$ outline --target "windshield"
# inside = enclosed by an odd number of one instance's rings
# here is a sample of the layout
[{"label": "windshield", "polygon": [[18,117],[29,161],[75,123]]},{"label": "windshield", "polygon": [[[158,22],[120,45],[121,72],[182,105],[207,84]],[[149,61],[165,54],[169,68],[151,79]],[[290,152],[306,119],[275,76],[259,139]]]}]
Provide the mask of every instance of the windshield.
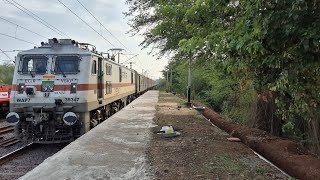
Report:
[{"label": "windshield", "polygon": [[21,61],[20,62],[20,72],[25,74],[31,72],[37,74],[45,74],[47,71],[47,67],[48,57],[44,56],[23,56]]},{"label": "windshield", "polygon": [[80,58],[77,56],[57,56],[55,59],[55,61],[54,72],[58,74],[69,73],[78,73],[79,71],[79,64]]}]

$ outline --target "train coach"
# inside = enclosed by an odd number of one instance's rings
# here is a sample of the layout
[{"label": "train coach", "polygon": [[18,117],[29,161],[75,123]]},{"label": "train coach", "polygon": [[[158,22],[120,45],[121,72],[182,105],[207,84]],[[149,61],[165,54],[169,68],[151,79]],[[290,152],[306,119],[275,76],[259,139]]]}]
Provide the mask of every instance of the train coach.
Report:
[{"label": "train coach", "polygon": [[103,53],[98,53],[93,45],[85,43],[79,43],[70,39],[59,39],[54,38],[45,43],[42,42],[40,46],[30,50],[20,52],[17,56],[14,73],[13,83],[10,101],[10,112],[6,118],[7,122],[16,127],[15,130],[16,135],[20,140],[38,143],[58,143],[71,141],[85,133],[132,101],[141,94],[154,86],[154,81],[138,73],[134,70],[121,65],[117,63],[111,58],[103,56]]}]

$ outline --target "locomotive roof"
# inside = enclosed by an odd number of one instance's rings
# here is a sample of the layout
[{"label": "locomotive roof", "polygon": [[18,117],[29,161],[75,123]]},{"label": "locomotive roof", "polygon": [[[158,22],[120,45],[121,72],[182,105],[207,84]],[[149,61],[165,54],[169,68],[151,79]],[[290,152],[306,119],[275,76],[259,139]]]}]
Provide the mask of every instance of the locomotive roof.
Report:
[{"label": "locomotive roof", "polygon": [[33,54],[74,54],[85,55],[89,55],[93,54],[93,52],[77,47],[73,45],[54,45],[52,46],[43,46],[37,47],[33,49],[28,50],[19,52],[18,55]]},{"label": "locomotive roof", "polygon": [[[136,70],[132,69],[130,69],[127,67],[121,64],[116,63],[116,62],[104,57],[97,52],[95,51],[90,51],[87,47],[87,49],[82,48],[76,41],[69,39],[60,39],[58,40],[54,38],[48,40],[48,43],[41,43],[41,46],[33,48],[33,49],[22,51],[18,53],[18,56],[25,55],[48,55],[67,54],[69,55],[74,54],[78,55],[87,56],[94,55],[102,57],[110,63],[120,66],[129,70],[134,71],[139,74]],[[89,45],[90,44],[84,43],[81,44]]]},{"label": "locomotive roof", "polygon": [[42,42],[40,46],[32,49],[19,52],[18,55],[33,54],[73,54],[86,55],[90,55],[94,54],[99,55],[95,50],[94,48],[94,51],[91,51],[87,48],[85,48],[81,47],[81,44],[89,45],[91,44],[83,43],[79,43],[73,40],[69,39],[60,39],[52,38],[54,39],[49,39],[47,43]]}]

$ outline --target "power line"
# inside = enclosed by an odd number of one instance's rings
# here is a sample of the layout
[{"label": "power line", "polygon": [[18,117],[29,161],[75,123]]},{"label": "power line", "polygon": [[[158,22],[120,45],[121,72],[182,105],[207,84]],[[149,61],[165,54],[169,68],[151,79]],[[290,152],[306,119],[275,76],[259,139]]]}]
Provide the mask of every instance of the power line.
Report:
[{"label": "power line", "polygon": [[61,33],[66,37],[70,38],[71,40],[71,37],[65,34],[65,33],[54,26],[50,24],[46,21],[32,12],[26,8],[24,7],[20,4],[13,0],[11,0],[27,11],[42,21],[49,26],[53,28]]},{"label": "power line", "polygon": [[15,62],[11,57],[0,48],[0,51],[7,57],[12,61]]},{"label": "power line", "polygon": [[[76,1],[92,16],[105,30],[112,36],[126,49],[131,53],[133,54],[133,52],[128,48],[115,36],[98,20],[83,4],[78,0]],[[137,58],[140,64],[144,67],[140,61],[138,57]]]},{"label": "power line", "polygon": [[[138,56],[136,58],[140,64],[141,65],[145,68],[143,69],[148,69],[146,68],[145,67],[141,62]],[[140,67],[141,67],[141,66],[140,65]]]},{"label": "power line", "polygon": [[[12,0],[14,3],[13,3],[8,0],[6,0],[6,1],[20,10],[34,19],[43,25],[60,35],[63,36],[62,34],[63,34],[68,37],[67,35],[66,35],[62,32],[53,26],[48,23],[44,20],[33,13],[18,3],[13,0]],[[16,4],[14,4],[15,2]],[[21,7],[18,7],[19,6]],[[35,18],[36,17],[38,18]]]},{"label": "power line", "polygon": [[33,44],[31,45],[36,45],[37,47],[37,44],[24,40],[16,37],[12,36],[2,33],[0,33],[0,35],[6,36],[17,40],[22,41],[26,43]]},{"label": "power line", "polygon": [[[125,48],[126,48],[129,52],[134,53],[129,49],[118,39],[99,21],[79,0],[77,0],[80,5],[93,17],[94,17],[95,20],[108,32]],[[97,32],[97,30],[96,30],[86,22],[75,13],[63,3],[59,0],[58,1],[64,6],[72,13],[88,26],[104,39],[110,44],[114,47],[114,45],[103,36],[102,37],[101,33]],[[145,68],[138,57],[136,57],[138,60],[140,64],[139,66],[143,69],[148,69],[146,68]]]},{"label": "power line", "polygon": [[117,37],[112,34],[98,19],[83,5],[79,0],[76,1],[92,16],[105,30],[119,42],[124,48],[128,50],[132,53],[118,38],[117,40]]},{"label": "power line", "polygon": [[50,39],[42,35],[31,30],[21,26],[6,19],[2,17],[0,17],[0,19],[1,19],[12,24],[16,25],[16,26],[26,30],[32,33],[44,38],[48,39]]},{"label": "power line", "polygon": [[66,8],[73,14],[78,18],[89,27],[94,31],[100,36],[113,47],[115,46],[101,34],[91,26],[85,21],[74,12],[72,10],[59,0],[58,1]]}]

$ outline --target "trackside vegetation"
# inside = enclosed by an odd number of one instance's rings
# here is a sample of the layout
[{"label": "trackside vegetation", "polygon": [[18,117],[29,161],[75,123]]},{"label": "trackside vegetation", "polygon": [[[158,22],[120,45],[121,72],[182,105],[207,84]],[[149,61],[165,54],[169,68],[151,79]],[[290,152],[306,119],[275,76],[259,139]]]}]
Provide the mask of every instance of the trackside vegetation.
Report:
[{"label": "trackside vegetation", "polygon": [[153,47],[153,51],[160,57],[166,54],[172,56],[171,61],[164,72],[169,71],[171,66],[173,72],[171,89],[181,94],[186,94],[188,66],[188,60],[192,58],[192,98],[205,102],[229,119],[246,125],[260,128],[279,136],[289,137],[304,145],[314,152],[320,154],[320,113],[319,109],[320,95],[319,91],[320,83],[320,0],[288,0],[284,1],[266,0],[127,0],[130,9],[125,14],[130,18],[131,34],[142,33],[145,40],[141,43],[141,47]]},{"label": "trackside vegetation", "polygon": [[7,63],[7,64],[0,65],[0,85],[11,85],[12,83],[14,69],[14,65],[10,64]]}]

